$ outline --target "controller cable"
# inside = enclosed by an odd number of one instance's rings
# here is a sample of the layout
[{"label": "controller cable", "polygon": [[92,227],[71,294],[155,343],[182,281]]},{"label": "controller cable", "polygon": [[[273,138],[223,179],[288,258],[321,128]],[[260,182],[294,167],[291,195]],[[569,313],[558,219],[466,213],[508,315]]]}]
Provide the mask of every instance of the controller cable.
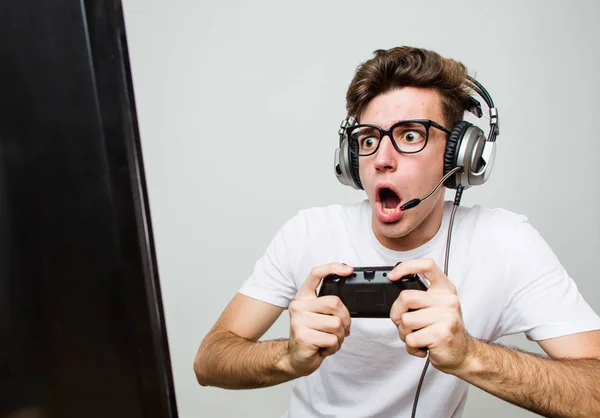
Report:
[{"label": "controller cable", "polygon": [[[457,189],[454,200],[454,203],[451,214],[448,229],[444,266],[444,273],[447,277],[448,271],[448,267],[450,246],[452,229],[454,220],[455,214],[460,202],[464,188],[463,186],[458,186]],[[417,405],[419,396],[424,379],[428,366],[430,362],[428,352],[426,362],[421,375],[414,400],[412,413],[411,417],[415,418]]]}]

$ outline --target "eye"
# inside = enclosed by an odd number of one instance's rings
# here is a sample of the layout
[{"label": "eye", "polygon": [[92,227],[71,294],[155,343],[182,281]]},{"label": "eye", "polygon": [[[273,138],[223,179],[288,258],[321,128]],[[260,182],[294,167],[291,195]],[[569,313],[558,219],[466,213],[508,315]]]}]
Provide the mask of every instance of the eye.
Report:
[{"label": "eye", "polygon": [[359,153],[362,154],[370,153],[377,148],[379,140],[379,136],[377,130],[371,127],[366,126],[362,126],[357,128],[353,130],[351,135],[357,143]]},{"label": "eye", "polygon": [[410,131],[405,131],[402,135],[402,140],[408,143],[417,143],[421,141],[425,138],[424,134],[418,131],[414,130],[408,130]]},{"label": "eye", "polygon": [[363,150],[367,150],[372,148],[376,146],[376,139],[373,137],[367,137],[365,138],[361,138],[359,142],[360,144],[360,148]]}]

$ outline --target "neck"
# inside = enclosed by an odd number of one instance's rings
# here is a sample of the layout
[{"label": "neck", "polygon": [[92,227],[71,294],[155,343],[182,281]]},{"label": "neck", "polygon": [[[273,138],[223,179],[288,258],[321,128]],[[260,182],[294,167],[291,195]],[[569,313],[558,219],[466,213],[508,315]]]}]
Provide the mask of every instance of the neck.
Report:
[{"label": "neck", "polygon": [[[408,251],[419,247],[430,241],[437,233],[441,226],[443,216],[444,204],[444,196],[443,189],[437,192],[437,200],[431,210],[422,221],[413,229],[400,237],[391,237],[383,235],[377,226],[375,217],[372,218],[372,228],[377,239],[383,246],[391,250],[398,251]],[[430,197],[434,199],[435,195]]]}]

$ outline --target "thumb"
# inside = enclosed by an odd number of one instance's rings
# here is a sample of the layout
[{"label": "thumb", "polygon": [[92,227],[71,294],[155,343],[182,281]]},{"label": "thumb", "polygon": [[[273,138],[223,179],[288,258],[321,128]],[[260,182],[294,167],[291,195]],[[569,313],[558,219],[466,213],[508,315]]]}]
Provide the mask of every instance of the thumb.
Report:
[{"label": "thumb", "polygon": [[456,289],[452,283],[444,273],[432,259],[416,259],[403,262],[398,265],[388,275],[389,280],[396,280],[407,274],[420,274],[430,282],[428,293],[456,293]]},{"label": "thumb", "polygon": [[336,274],[342,276],[348,275],[353,272],[353,268],[341,263],[330,263],[313,268],[307,277],[300,289],[296,295],[296,300],[312,299],[316,299],[316,290],[323,278],[331,274]]}]

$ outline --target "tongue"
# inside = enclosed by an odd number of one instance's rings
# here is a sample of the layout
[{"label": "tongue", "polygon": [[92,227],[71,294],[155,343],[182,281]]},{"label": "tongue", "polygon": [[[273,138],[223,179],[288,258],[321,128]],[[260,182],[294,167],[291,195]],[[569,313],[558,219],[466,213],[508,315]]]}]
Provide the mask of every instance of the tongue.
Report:
[{"label": "tongue", "polygon": [[392,191],[388,189],[384,189],[381,193],[381,197],[383,205],[383,208],[387,209],[391,209],[395,208],[399,205],[400,201],[399,197]]}]

